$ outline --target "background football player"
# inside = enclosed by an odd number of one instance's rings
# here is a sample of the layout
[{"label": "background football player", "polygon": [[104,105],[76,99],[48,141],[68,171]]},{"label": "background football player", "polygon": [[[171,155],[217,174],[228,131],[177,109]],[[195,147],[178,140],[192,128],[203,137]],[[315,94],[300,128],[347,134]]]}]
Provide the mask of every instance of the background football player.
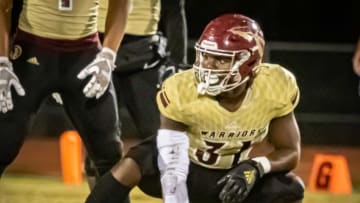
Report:
[{"label": "background football player", "polygon": [[[176,72],[176,67],[170,64],[179,63],[183,63],[186,57],[183,56],[187,38],[186,25],[184,16],[184,0],[172,1],[173,5],[165,0],[132,0],[126,26],[124,38],[118,51],[115,63],[117,67],[114,71],[113,76],[114,87],[115,87],[119,108],[125,108],[128,112],[137,132],[136,136],[143,139],[150,136],[155,135],[159,126],[159,112],[156,103],[156,95],[159,85],[166,77]],[[108,0],[100,0],[98,25],[98,29],[100,33],[100,39],[103,39],[103,33],[105,29],[105,20],[108,7]],[[159,31],[160,18],[162,23],[160,24],[167,28],[180,21],[184,21],[176,25],[182,30],[181,35],[174,35],[173,30],[167,29],[165,33],[170,38],[165,38]],[[94,175],[90,161],[87,157],[85,166],[87,174],[92,178]],[[120,120],[125,120],[126,116],[123,111],[119,111]],[[171,42],[171,47],[167,47],[167,42]],[[124,133],[129,126],[124,126]],[[168,3],[163,6],[163,2]]]},{"label": "background football player", "polygon": [[[158,77],[158,68],[166,61],[166,40],[158,31],[158,26],[160,18],[160,8],[161,10],[160,0],[131,0],[131,10],[128,17],[125,33],[121,46],[117,54],[116,66],[119,67],[114,71],[113,78],[114,84],[118,98],[119,107],[126,107],[136,128],[138,137],[144,138],[156,134],[159,124],[159,112],[156,107],[156,97]],[[100,6],[99,24],[100,38],[102,38],[102,33],[105,27],[104,20],[108,6],[106,0],[102,0]]]},{"label": "background football player", "polygon": [[[159,126],[159,112],[156,105],[156,93],[158,89],[159,76],[159,72],[163,71],[169,63],[176,64],[184,63],[186,58],[185,53],[187,41],[186,26],[185,22],[179,23],[177,31],[181,31],[181,34],[174,37],[174,30],[166,30],[169,25],[176,24],[172,20],[179,21],[183,19],[184,0],[172,1],[172,5],[166,0],[132,0],[131,12],[129,14],[124,37],[117,55],[116,65],[118,68],[114,70],[113,78],[118,100],[122,107],[125,106],[129,113],[135,125],[139,137],[145,138],[155,134]],[[102,0],[100,6],[99,21],[98,25],[101,37],[105,27],[104,20],[108,6],[106,0]],[[164,27],[165,31],[160,31],[160,25]],[[174,66],[172,73],[166,73],[169,75],[176,71]],[[167,42],[171,42],[172,47],[169,47]],[[173,16],[169,20],[167,16]],[[164,34],[171,37],[163,37]],[[161,81],[165,78],[160,78]]]},{"label": "background football player", "polygon": [[106,28],[103,43],[103,47],[99,47],[99,41],[97,31],[97,11],[99,0],[80,1],[66,0],[47,1],[37,0],[24,0],[11,54],[9,56],[9,24],[12,4],[20,1],[6,0],[0,0],[0,7],[0,144],[0,174],[2,174],[6,167],[14,160],[20,149],[31,123],[33,117],[44,99],[53,92],[61,93],[65,109],[77,130],[80,134],[89,154],[96,166],[96,175],[101,176],[121,157],[120,144],[120,133],[114,89],[111,83],[111,77],[116,57],[116,52],[123,36],[128,12],[128,0],[109,0],[109,10],[106,20]]},{"label": "background football player", "polygon": [[[171,76],[164,82],[157,96],[157,101],[161,114],[161,125],[156,137],[151,137],[129,150],[125,158],[115,165],[113,169],[101,179],[87,199],[87,203],[102,202],[122,202],[133,186],[137,185],[147,194],[162,198],[168,203],[198,202],[302,202],[304,188],[301,180],[290,172],[298,163],[300,156],[300,134],[293,111],[299,100],[299,91],[294,75],[280,65],[261,63],[264,51],[265,42],[260,27],[254,20],[239,14],[225,14],[211,21],[204,30],[196,45],[196,60],[192,69]],[[254,146],[266,140],[272,143],[273,150],[250,158],[249,153]]]},{"label": "background football player", "polygon": [[[359,37],[356,47],[352,61],[353,66],[353,70],[356,75],[360,77],[360,39]],[[360,97],[360,81],[359,79],[358,94]]]}]

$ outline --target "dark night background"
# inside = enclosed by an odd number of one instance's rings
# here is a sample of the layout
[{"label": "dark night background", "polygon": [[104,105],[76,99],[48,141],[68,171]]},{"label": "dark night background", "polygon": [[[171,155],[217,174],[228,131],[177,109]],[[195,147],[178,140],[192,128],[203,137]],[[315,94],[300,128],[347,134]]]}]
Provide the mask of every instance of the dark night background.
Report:
[{"label": "dark night background", "polygon": [[186,4],[189,33],[189,38],[197,38],[206,24],[212,19],[217,16],[224,13],[233,12],[241,13],[253,18],[261,25],[267,40],[274,41],[294,41],[350,43],[354,43],[357,39],[360,33],[360,0],[354,0],[333,1],[313,0],[250,0],[246,1],[242,0],[187,0]]},{"label": "dark night background", "polygon": [[[257,21],[263,29],[269,52],[268,62],[278,63],[289,69],[296,75],[301,94],[301,101],[295,110],[302,135],[302,142],[306,144],[343,145],[360,146],[360,139],[358,135],[360,131],[360,98],[357,93],[359,80],[352,70],[352,58],[355,45],[360,35],[360,0],[327,1],[317,0],[251,0],[247,1],[241,0],[186,0],[186,6],[189,40],[196,40],[200,35],[203,29],[210,20],[222,14],[232,12],[241,13],[250,17]],[[272,47],[271,42],[287,43],[284,50]],[[193,44],[189,43],[189,62],[193,57]]]},{"label": "dark night background", "polygon": [[[246,1],[242,0],[186,0],[186,8],[189,39],[196,39],[200,35],[202,30],[210,20],[222,14],[233,12],[245,14],[258,22],[261,26],[265,34],[266,40],[271,41],[290,41],[338,43],[355,43],[360,33],[360,0],[354,0],[333,1],[315,0],[250,0]],[[21,10],[19,6],[23,0],[13,0],[15,4],[13,10],[13,17],[16,22],[16,15]],[[171,3],[177,3],[177,0],[167,0]]]}]

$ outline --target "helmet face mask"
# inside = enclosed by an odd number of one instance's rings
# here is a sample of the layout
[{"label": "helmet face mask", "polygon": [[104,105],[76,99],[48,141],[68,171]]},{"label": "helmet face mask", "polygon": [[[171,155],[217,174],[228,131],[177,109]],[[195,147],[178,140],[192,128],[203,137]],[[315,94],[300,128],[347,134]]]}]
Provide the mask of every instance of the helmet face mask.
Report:
[{"label": "helmet face mask", "polygon": [[[196,60],[193,66],[195,77],[197,84],[199,93],[215,96],[223,92],[229,91],[239,86],[248,80],[252,72],[256,70],[256,66],[261,62],[263,54],[264,44],[265,44],[261,29],[256,22],[249,18],[238,14],[226,14],[213,20],[207,25],[195,46],[196,54]],[[206,62],[203,56],[207,56],[205,55],[211,56],[215,62],[210,65]],[[223,64],[224,60],[230,63]]]},{"label": "helmet face mask", "polygon": [[[239,51],[242,53],[236,53],[241,55],[243,57],[239,60],[235,60],[235,53],[230,53],[223,52],[223,53],[209,51],[197,46],[195,47],[197,54],[197,59],[193,66],[196,81],[198,84],[198,92],[201,94],[207,94],[213,96],[215,96],[223,92],[229,91],[237,87],[248,79],[243,79],[239,71],[239,66],[246,61],[247,61],[250,56],[249,52],[245,50]],[[208,54],[215,58],[215,67],[204,67],[204,63],[203,54]],[[224,63],[224,59],[229,62]]]}]

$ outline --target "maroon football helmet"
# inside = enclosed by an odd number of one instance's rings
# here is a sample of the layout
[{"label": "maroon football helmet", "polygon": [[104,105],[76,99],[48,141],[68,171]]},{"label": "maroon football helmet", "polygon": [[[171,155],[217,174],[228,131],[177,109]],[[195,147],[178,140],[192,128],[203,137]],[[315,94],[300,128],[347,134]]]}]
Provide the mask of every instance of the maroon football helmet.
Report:
[{"label": "maroon football helmet", "polygon": [[[196,54],[196,60],[194,64],[194,70],[196,79],[198,86],[198,92],[201,94],[208,94],[214,96],[226,91],[232,90],[248,80],[252,72],[255,71],[256,67],[262,60],[265,43],[262,31],[259,25],[253,20],[241,14],[226,14],[212,20],[206,27],[195,46]],[[231,57],[231,65],[228,70],[219,70],[203,67],[201,67],[201,57],[204,53],[224,57]]]}]

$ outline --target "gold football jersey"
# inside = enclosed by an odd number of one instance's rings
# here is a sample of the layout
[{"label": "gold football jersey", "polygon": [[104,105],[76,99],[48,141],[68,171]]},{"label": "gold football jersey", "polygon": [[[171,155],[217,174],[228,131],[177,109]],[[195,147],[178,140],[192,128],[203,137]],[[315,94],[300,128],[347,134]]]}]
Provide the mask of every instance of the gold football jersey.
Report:
[{"label": "gold football jersey", "polygon": [[97,28],[98,0],[24,0],[22,9],[19,20],[19,28],[24,31],[35,35],[52,39],[78,39],[87,36],[96,32]]},{"label": "gold football jersey", "polygon": [[[125,31],[125,33],[135,35],[151,35],[156,33],[158,29],[158,25],[160,18],[160,0],[131,0],[130,2],[131,4]],[[105,21],[107,12],[108,4],[108,0],[100,0],[99,13],[98,25],[98,29],[101,33],[105,31]]]},{"label": "gold football jersey", "polygon": [[170,77],[163,83],[162,88],[158,93],[157,97],[157,101],[160,112],[166,117],[185,124],[189,127],[187,132],[190,142],[189,154],[191,161],[197,164],[208,168],[223,169],[230,168],[245,159],[247,159],[253,144],[261,142],[265,138],[268,133],[270,121],[275,118],[283,116],[293,111],[299,100],[299,90],[294,75],[290,72],[279,65],[271,64],[260,64],[257,75],[247,92],[243,102],[237,111],[231,112],[222,107],[213,97],[198,94],[195,81],[194,74],[192,69],[176,74]]}]

